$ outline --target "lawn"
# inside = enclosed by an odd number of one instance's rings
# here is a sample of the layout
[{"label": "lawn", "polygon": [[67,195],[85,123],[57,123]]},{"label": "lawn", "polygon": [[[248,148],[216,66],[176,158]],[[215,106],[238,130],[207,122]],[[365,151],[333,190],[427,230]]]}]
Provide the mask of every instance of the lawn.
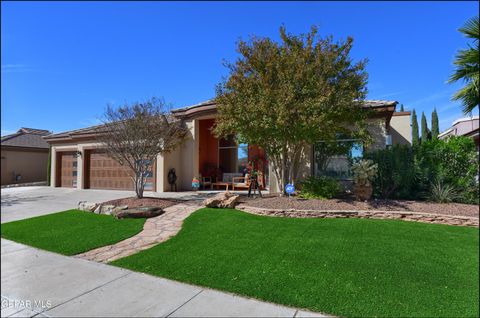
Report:
[{"label": "lawn", "polygon": [[1,225],[1,237],[39,248],[66,255],[72,255],[84,252],[99,247],[109,245],[130,237],[138,233],[142,230],[145,219],[126,219],[118,220],[111,216],[107,215],[101,215],[75,210],[61,212],[7,223]]},{"label": "lawn", "polygon": [[479,315],[479,269],[479,229],[388,220],[348,219],[299,219],[264,217],[226,209],[201,209],[187,218],[180,233],[168,241],[134,255],[112,262],[113,265],[177,280],[232,292],[277,303],[343,316],[421,316],[425,317],[448,316],[454,317]]}]

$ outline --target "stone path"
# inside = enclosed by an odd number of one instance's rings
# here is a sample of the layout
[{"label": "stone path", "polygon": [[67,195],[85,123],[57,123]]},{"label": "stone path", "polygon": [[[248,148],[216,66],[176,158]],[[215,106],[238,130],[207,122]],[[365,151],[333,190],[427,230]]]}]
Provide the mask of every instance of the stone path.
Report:
[{"label": "stone path", "polygon": [[145,220],[143,231],[132,237],[112,245],[102,247],[74,256],[76,257],[103,263],[107,263],[136,253],[149,248],[157,244],[165,241],[178,233],[181,228],[184,219],[200,208],[200,202],[188,201],[164,209],[165,213],[159,216]]}]

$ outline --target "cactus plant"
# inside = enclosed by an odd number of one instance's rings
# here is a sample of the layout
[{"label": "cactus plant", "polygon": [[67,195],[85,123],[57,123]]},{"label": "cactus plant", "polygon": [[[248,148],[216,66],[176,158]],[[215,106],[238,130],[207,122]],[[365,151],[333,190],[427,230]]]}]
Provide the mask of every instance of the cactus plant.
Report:
[{"label": "cactus plant", "polygon": [[363,159],[352,165],[352,171],[354,176],[354,180],[355,186],[354,191],[357,198],[361,200],[366,200],[370,199],[373,191],[372,186],[372,182],[376,176],[378,169],[378,165],[374,164],[372,160],[367,160]]}]

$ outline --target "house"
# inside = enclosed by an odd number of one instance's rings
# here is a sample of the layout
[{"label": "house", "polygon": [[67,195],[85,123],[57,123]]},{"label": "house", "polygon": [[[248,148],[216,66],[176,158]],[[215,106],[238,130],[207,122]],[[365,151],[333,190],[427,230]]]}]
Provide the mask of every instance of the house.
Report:
[{"label": "house", "polygon": [[21,128],[15,133],[1,137],[1,185],[47,181],[47,167],[48,161],[49,145],[42,137],[52,133],[47,130],[28,128]]},{"label": "house", "polygon": [[[211,133],[218,107],[212,99],[202,103],[171,111],[175,117],[184,121],[189,132],[188,137],[184,144],[171,153],[157,156],[154,172],[147,180],[146,190],[162,192],[171,190],[167,178],[169,170],[174,168],[177,175],[177,189],[182,190],[191,190],[192,178],[203,176],[217,176],[217,181],[242,175],[247,163],[253,160],[257,162],[259,170],[263,172],[263,183],[272,193],[277,190],[265,152],[254,145],[236,144],[233,137],[218,139]],[[133,189],[133,184],[128,175],[128,169],[120,166],[117,162],[107,156],[100,143],[95,140],[95,131],[99,126],[87,128],[49,135],[44,138],[52,147],[52,165],[51,174],[52,186],[61,187],[73,187],[85,189]],[[369,130],[375,141],[369,149],[384,148],[393,142],[403,143],[411,141],[410,120],[407,114],[395,115],[396,101],[369,100],[364,102],[363,107],[372,110],[368,123]],[[349,153],[344,156],[337,156],[328,167],[330,173],[340,178],[348,178],[349,165],[347,157],[361,156],[364,147],[355,140],[346,139],[341,141],[352,144]],[[322,173],[316,164],[315,146],[312,146],[305,155],[301,177]],[[395,127],[391,126],[392,118],[403,118],[395,123]],[[390,137],[393,132],[398,135],[394,138]],[[399,127],[404,124],[408,127]]]},{"label": "house", "polygon": [[480,149],[479,122],[479,116],[472,116],[474,117],[461,118],[454,121],[451,127],[445,131],[438,135],[439,139],[445,139],[451,136],[464,136],[471,137],[474,141],[476,145],[477,149]]}]

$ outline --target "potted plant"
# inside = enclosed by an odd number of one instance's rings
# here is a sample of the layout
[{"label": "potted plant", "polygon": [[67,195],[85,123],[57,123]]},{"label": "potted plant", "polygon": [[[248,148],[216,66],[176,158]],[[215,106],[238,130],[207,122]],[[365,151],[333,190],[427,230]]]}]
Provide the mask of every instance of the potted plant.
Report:
[{"label": "potted plant", "polygon": [[352,170],[354,178],[354,193],[357,199],[362,201],[369,200],[371,197],[373,192],[372,181],[376,177],[378,169],[378,165],[374,164],[372,160],[368,160],[362,159],[352,165]]}]

